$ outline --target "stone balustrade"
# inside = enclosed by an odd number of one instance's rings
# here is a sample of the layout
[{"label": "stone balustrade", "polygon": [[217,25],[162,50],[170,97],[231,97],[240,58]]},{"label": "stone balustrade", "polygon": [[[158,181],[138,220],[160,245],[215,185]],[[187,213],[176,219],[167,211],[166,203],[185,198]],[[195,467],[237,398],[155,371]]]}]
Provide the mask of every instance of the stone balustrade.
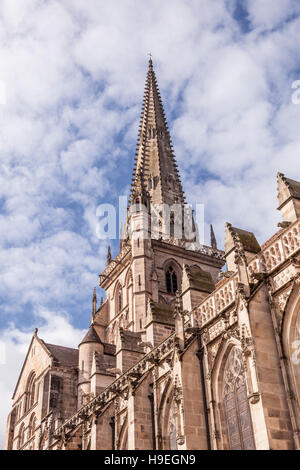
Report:
[{"label": "stone balustrade", "polygon": [[193,310],[193,322],[194,326],[202,327],[213,319],[217,317],[220,313],[229,307],[235,300],[235,295],[236,285],[238,281],[238,276],[236,274],[231,277],[211,294],[199,305]]},{"label": "stone balustrade", "polygon": [[252,259],[248,266],[249,275],[261,272],[269,274],[299,250],[300,246],[300,222],[297,221],[281,233],[278,236],[271,244],[266,246],[263,250]]},{"label": "stone balustrade", "polygon": [[[252,259],[248,266],[248,273],[252,282],[252,273],[271,273],[299,250],[300,246],[300,222],[297,221],[280,234],[272,243],[266,247]],[[193,325],[202,327],[218,316],[223,311],[235,302],[235,293],[238,280],[237,274],[234,274],[211,294],[192,311]],[[284,282],[288,282],[291,276],[294,272],[294,268],[289,268],[289,271],[281,274],[273,281],[274,289],[282,286]]]}]

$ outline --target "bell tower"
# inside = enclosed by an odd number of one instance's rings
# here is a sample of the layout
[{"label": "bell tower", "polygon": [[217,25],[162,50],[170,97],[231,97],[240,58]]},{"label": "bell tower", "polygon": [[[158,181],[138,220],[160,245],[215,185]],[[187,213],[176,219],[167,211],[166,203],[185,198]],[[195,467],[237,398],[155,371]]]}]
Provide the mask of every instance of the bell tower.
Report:
[{"label": "bell tower", "polygon": [[[174,331],[174,317],[173,312],[177,290],[180,294],[182,303],[191,307],[210,292],[217,280],[218,274],[224,263],[224,253],[217,249],[215,238],[212,247],[199,245],[194,238],[187,237],[184,230],[178,237],[175,226],[181,228],[188,216],[194,229],[193,215],[187,211],[184,194],[154,70],[152,59],[150,58],[148,68],[136,152],[132,184],[127,215],[126,237],[122,241],[120,251],[115,258],[109,257],[108,265],[100,276],[100,286],[106,290],[107,296],[106,300],[95,316],[95,324],[105,317],[106,325],[105,341],[114,344],[128,352],[132,347],[132,354],[138,357],[144,344],[154,346]],[[138,335],[139,341],[133,341],[134,334]],[[117,364],[123,364],[121,358]]]}]

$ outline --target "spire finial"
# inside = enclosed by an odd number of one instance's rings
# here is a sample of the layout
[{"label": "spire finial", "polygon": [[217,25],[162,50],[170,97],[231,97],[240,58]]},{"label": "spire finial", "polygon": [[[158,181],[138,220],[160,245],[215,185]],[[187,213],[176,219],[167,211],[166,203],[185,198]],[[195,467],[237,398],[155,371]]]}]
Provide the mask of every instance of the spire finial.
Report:
[{"label": "spire finial", "polygon": [[93,324],[95,319],[97,308],[97,302],[96,287],[94,287],[92,303],[92,311],[91,320],[91,324]]},{"label": "spire finial", "polygon": [[217,249],[217,243],[214,231],[213,226],[214,225],[210,224],[210,232],[211,242],[211,246],[213,249]]},{"label": "spire finial", "polygon": [[111,253],[111,249],[110,245],[108,245],[107,254],[107,266],[109,265],[112,259]]},{"label": "spire finial", "polygon": [[120,250],[122,249],[124,242],[124,238],[123,225],[122,221],[120,222],[119,235],[119,242]]},{"label": "spire finial", "polygon": [[151,52],[148,53],[149,57],[149,63],[148,61],[149,65],[149,69],[148,72],[152,72],[153,70],[152,54]]}]

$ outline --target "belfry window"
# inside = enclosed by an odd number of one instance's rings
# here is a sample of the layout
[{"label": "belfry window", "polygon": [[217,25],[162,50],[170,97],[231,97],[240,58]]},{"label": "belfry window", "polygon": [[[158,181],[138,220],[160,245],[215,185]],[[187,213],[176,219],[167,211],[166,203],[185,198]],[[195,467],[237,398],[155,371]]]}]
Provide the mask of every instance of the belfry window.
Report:
[{"label": "belfry window", "polygon": [[175,294],[178,288],[177,277],[175,271],[171,265],[167,270],[166,273],[166,285],[167,291],[168,293]]}]

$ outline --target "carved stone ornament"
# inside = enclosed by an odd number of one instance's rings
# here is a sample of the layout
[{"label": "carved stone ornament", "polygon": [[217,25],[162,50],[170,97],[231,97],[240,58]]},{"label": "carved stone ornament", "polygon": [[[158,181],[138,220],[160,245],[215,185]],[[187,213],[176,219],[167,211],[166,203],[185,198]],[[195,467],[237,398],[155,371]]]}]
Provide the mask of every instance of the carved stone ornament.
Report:
[{"label": "carved stone ornament", "polygon": [[256,392],[252,393],[252,394],[248,396],[249,401],[251,404],[255,404],[259,402],[260,398],[260,394],[257,392]]},{"label": "carved stone ornament", "polygon": [[176,439],[178,444],[179,445],[183,445],[185,442],[185,436],[183,435],[179,435],[179,437],[178,435]]},{"label": "carved stone ornament", "polygon": [[278,296],[275,301],[277,304],[281,313],[285,312],[284,311],[289,297],[292,289],[289,289]]},{"label": "carved stone ornament", "polygon": [[244,324],[241,327],[241,346],[244,354],[250,354],[251,352],[249,348],[253,345],[253,340],[250,334],[248,327]]}]

